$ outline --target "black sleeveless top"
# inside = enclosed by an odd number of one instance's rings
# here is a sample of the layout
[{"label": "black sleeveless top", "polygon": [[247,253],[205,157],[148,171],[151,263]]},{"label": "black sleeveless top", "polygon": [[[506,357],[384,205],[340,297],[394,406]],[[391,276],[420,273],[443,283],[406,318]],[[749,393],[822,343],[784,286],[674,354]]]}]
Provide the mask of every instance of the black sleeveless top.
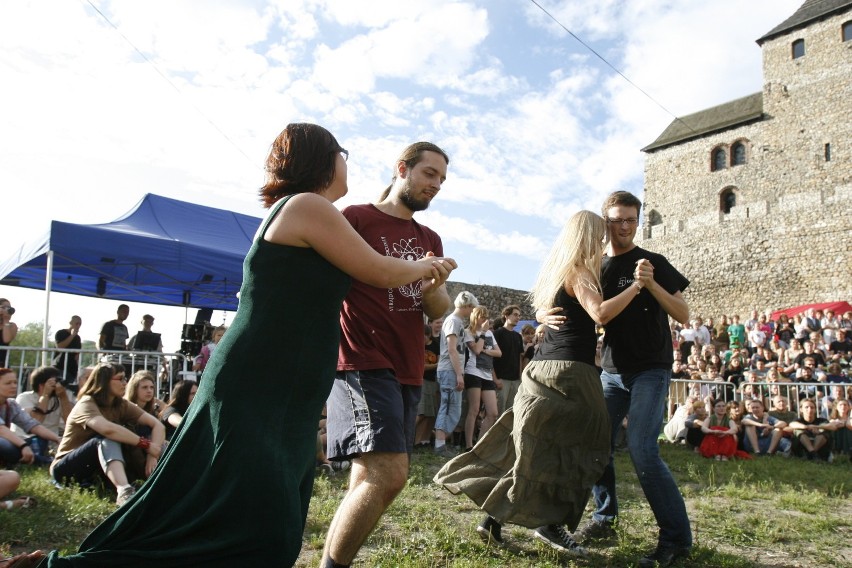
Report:
[{"label": "black sleeveless top", "polygon": [[563,307],[561,314],[567,317],[566,322],[557,330],[546,328],[544,339],[533,360],[566,360],[582,362],[594,366],[597,341],[595,330],[595,323],[581,305],[578,300],[569,296],[563,287],[557,295],[554,307]]}]

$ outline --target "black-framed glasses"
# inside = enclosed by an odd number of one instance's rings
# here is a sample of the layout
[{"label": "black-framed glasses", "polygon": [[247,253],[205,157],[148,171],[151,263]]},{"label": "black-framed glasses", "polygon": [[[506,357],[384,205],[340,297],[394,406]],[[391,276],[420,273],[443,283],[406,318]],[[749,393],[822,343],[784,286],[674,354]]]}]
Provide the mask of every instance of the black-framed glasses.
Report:
[{"label": "black-framed glasses", "polygon": [[634,226],[639,223],[637,218],[629,218],[625,219],[615,218],[606,218],[607,223],[616,225],[627,226]]}]

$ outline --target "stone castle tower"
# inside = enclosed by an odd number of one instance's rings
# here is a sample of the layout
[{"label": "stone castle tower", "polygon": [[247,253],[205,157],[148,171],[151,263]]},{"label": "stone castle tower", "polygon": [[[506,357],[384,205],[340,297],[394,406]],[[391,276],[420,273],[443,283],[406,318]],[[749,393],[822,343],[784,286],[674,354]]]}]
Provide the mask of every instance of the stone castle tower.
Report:
[{"label": "stone castle tower", "polygon": [[793,15],[756,41],[763,51],[763,91],[674,120],[658,138],[646,148],[643,230],[640,246],[663,254],[692,281],[685,294],[693,314],[716,316],[723,313],[747,315],[751,309],[777,309],[807,303],[852,299],[852,83],[852,0],[807,0]]}]

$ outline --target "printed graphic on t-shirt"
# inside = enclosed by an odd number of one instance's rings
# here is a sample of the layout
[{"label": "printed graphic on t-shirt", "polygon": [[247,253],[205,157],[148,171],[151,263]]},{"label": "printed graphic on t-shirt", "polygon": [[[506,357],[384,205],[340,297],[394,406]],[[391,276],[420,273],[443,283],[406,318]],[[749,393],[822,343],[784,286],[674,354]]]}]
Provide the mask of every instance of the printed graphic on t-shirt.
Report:
[{"label": "printed graphic on t-shirt", "polygon": [[[419,279],[412,282],[401,286],[395,289],[388,289],[388,305],[389,311],[419,311],[421,305],[422,287],[422,281]],[[422,247],[418,246],[416,238],[407,239],[403,239],[395,243],[389,243],[385,236],[381,238],[385,250],[386,256],[390,256],[411,261],[416,261],[424,257],[425,253]],[[402,297],[409,298],[412,304],[406,307],[400,306],[395,300],[395,292],[398,292]]]}]

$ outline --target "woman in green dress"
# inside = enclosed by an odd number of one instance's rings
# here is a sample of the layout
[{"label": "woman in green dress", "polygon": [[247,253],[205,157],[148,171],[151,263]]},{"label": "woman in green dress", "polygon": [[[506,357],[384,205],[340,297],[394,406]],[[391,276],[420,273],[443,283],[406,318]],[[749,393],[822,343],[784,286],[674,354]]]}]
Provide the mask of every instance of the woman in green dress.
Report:
[{"label": "woman in green dress", "polygon": [[[377,254],[358,235],[332,203],[347,193],[347,153],[327,130],[312,124],[289,124],[274,142],[266,163],[267,181],[259,194],[270,212],[258,231],[245,260],[239,307],[232,326],[212,355],[195,398],[153,475],[131,500],[105,520],[85,539],[76,555],[62,558],[54,551],[41,564],[46,566],[103,567],[242,566],[290,566],[298,557],[313,483],[316,427],[335,374],[339,336],[339,310],[352,278],[386,289],[422,279],[427,287],[444,281],[455,265],[454,260],[430,256],[414,262]],[[39,556],[35,553],[12,560],[11,566],[33,565]]]}]

